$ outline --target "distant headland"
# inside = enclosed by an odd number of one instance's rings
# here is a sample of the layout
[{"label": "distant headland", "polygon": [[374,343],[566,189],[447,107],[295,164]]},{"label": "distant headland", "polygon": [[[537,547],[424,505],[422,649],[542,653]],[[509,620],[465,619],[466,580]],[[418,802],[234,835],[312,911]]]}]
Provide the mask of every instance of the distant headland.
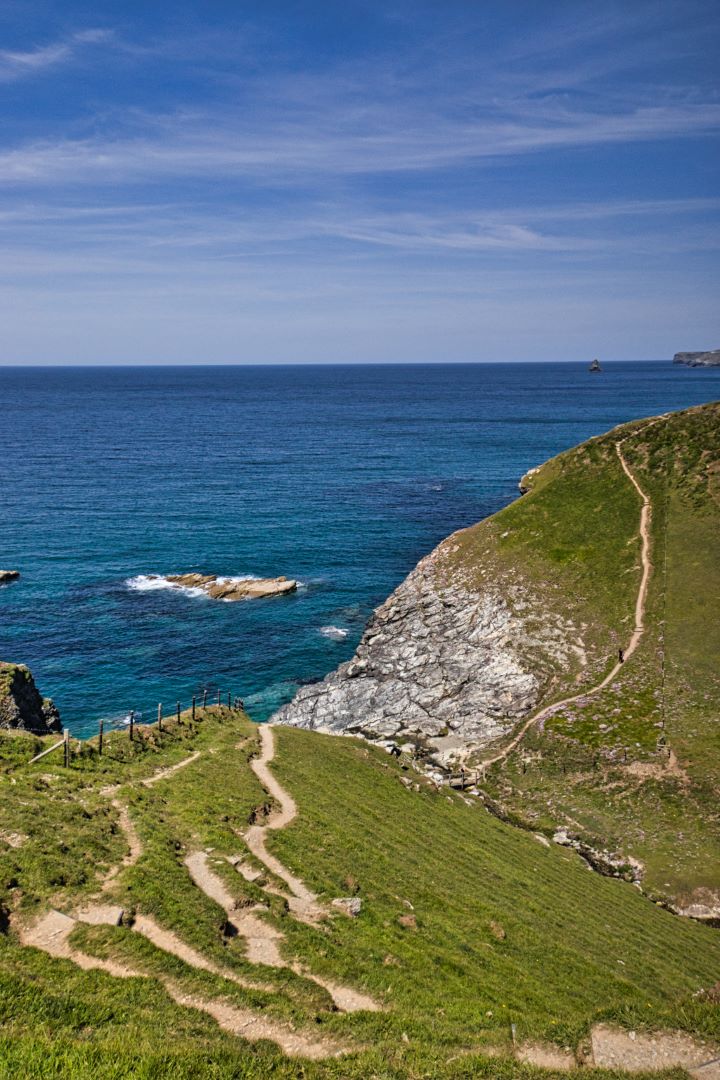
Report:
[{"label": "distant headland", "polygon": [[673,364],[682,364],[692,367],[711,367],[720,366],[720,349],[696,352],[679,352],[674,355],[673,360]]}]

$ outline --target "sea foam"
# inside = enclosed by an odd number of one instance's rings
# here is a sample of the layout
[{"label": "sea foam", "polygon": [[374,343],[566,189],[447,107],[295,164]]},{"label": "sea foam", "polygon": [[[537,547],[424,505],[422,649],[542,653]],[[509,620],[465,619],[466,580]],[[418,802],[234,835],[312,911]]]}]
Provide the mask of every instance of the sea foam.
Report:
[{"label": "sea foam", "polygon": [[343,641],[347,636],[350,631],[346,628],[331,625],[320,627],[319,632],[324,637],[337,641]]},{"label": "sea foam", "polygon": [[[178,591],[190,596],[199,596],[206,597],[207,593],[202,588],[186,586],[168,580],[166,576],[158,574],[142,574],[126,579],[125,583],[128,588],[137,591],[173,590]],[[218,584],[233,584],[249,580],[257,580],[259,575],[249,574],[231,576],[217,576],[216,580]]]},{"label": "sea foam", "polygon": [[141,592],[161,590],[167,590],[178,591],[190,596],[205,597],[206,593],[202,589],[183,586],[173,582],[168,581],[164,576],[156,574],[150,574],[146,575],[139,575],[125,580],[126,586],[130,589]]}]

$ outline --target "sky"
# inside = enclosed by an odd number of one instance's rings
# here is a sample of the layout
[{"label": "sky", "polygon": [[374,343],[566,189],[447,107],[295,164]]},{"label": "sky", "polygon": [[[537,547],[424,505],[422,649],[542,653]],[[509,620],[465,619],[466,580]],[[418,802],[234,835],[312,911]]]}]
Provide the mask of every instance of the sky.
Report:
[{"label": "sky", "polygon": [[309,1],[185,0],[4,1],[0,9],[0,364],[304,363],[665,359],[677,351],[720,347],[720,80],[720,5],[702,0],[584,3],[559,0]]}]

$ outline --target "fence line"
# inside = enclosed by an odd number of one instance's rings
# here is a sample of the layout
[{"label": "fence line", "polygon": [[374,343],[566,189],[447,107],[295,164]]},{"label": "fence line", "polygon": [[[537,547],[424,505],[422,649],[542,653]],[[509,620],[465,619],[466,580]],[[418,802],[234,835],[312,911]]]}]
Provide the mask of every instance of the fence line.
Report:
[{"label": "fence line", "polygon": [[[224,692],[217,690],[217,704],[207,705],[208,691],[203,690],[202,706],[198,706],[196,695],[193,695],[191,705],[183,711],[180,700],[176,704],[176,718],[178,725],[182,725],[182,712],[191,712],[192,721],[196,722],[198,710],[204,714],[208,709],[244,709],[244,704],[241,698],[233,696],[231,692],[227,692],[227,706],[223,705]],[[64,764],[68,768],[72,755],[69,729],[65,728],[61,739],[32,758],[27,764],[33,764],[61,747],[64,749]],[[134,741],[138,718],[143,715],[131,709],[128,714],[122,718],[122,725],[127,727],[130,741]],[[100,717],[98,725],[97,748],[98,755],[102,756],[106,725],[112,722]],[[149,723],[143,726],[150,728],[156,726],[159,732],[163,732],[163,703],[158,703],[156,724]],[[109,730],[121,731],[123,727],[116,727]]]}]

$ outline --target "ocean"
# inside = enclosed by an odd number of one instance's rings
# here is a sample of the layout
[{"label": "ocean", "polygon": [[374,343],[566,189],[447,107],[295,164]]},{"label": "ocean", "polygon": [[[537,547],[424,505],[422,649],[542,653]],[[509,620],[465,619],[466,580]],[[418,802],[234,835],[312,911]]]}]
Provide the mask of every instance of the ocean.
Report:
[{"label": "ocean", "polygon": [[[73,735],[94,735],[100,717],[120,726],[132,709],[141,719],[154,720],[160,701],[166,714],[205,690],[242,697],[252,717],[263,721],[303,683],[316,680],[351,656],[371,611],[442,537],[495,511],[517,496],[517,481],[526,470],[567,447],[628,420],[720,398],[720,370],[689,369],[668,363],[607,363],[602,374],[589,374],[586,364],[169,367],[0,369],[1,403],[0,568],[21,570],[21,580],[0,588],[0,658],[28,664],[43,694],[53,697]],[[152,576],[194,570],[223,575],[289,576],[302,583],[296,594],[281,598],[226,603],[163,585]]]}]

